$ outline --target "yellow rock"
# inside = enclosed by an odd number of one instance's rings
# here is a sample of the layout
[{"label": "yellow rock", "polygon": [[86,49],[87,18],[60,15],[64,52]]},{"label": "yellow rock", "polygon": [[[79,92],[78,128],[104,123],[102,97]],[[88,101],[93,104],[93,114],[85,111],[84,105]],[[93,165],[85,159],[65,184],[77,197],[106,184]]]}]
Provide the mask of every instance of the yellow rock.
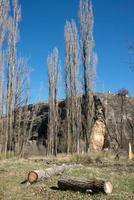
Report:
[{"label": "yellow rock", "polygon": [[100,120],[96,120],[96,121],[92,129],[90,138],[89,143],[91,152],[92,151],[101,151],[103,147],[104,143],[104,139],[106,128],[104,123]]}]

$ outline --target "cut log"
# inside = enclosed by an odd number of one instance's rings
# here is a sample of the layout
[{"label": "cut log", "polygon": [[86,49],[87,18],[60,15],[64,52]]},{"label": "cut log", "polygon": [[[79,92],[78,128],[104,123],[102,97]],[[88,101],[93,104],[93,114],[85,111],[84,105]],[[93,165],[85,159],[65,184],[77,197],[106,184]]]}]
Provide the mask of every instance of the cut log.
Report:
[{"label": "cut log", "polygon": [[102,192],[108,194],[112,193],[112,188],[113,190],[112,183],[109,181],[97,179],[91,180],[87,180],[74,177],[61,177],[58,181],[58,185],[59,189],[64,190],[69,190],[85,192],[97,193]]},{"label": "cut log", "polygon": [[80,167],[83,166],[79,164],[78,166],[78,164],[68,165],[63,164],[62,166],[56,166],[56,165],[52,167],[42,170],[35,170],[31,171],[28,173],[27,182],[32,183],[30,184],[37,182],[37,181],[41,181],[49,178],[50,177],[57,175],[61,175],[66,169],[71,169]]}]

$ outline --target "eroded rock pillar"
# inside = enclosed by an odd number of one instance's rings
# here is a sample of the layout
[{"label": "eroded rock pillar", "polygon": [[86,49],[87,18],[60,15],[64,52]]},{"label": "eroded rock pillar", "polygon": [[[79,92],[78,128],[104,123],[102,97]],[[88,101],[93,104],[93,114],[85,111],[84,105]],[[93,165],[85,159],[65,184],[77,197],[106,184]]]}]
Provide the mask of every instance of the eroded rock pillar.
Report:
[{"label": "eroded rock pillar", "polygon": [[104,143],[105,134],[106,130],[105,121],[105,109],[99,97],[97,96],[93,96],[94,104],[94,113],[95,111],[94,116],[95,114],[94,118],[94,122],[93,126],[91,130],[91,134],[89,140],[89,151],[101,151],[103,147]]}]

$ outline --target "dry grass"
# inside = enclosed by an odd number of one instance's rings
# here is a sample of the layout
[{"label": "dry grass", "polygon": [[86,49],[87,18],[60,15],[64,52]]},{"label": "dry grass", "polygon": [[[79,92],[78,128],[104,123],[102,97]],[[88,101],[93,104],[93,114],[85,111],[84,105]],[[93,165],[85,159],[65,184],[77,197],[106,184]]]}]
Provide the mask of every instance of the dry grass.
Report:
[{"label": "dry grass", "polygon": [[[70,156],[60,155],[57,159],[51,158],[33,157],[35,158],[17,160],[16,158],[5,160],[0,160],[0,200],[126,200],[131,199],[129,200],[134,200],[134,162],[126,161],[128,160],[115,161],[111,159],[109,161],[107,157],[103,158],[103,162],[97,162],[98,156],[92,156],[92,159],[87,157],[88,162],[86,164],[86,156],[84,155],[79,157],[78,155]],[[64,162],[81,162],[85,165],[80,169],[75,169],[64,172],[69,175],[77,176],[87,178],[92,178],[96,177],[108,179],[112,180],[113,186],[113,194],[109,195],[98,194],[98,195],[83,194],[79,192],[65,191],[54,190],[50,188],[57,185],[57,181],[59,177],[54,177],[48,180],[31,185],[24,184],[20,184],[27,176],[27,174],[30,170],[46,168],[51,166],[55,163],[60,164]],[[99,158],[101,157],[99,154]]]}]

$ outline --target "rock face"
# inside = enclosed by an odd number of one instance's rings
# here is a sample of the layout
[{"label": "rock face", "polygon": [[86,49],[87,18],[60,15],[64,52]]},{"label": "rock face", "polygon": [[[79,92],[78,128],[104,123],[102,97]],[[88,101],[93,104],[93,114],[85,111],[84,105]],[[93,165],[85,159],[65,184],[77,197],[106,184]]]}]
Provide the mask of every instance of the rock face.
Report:
[{"label": "rock face", "polygon": [[[128,151],[129,142],[131,142],[132,146],[132,149],[134,149],[134,97],[125,96],[125,100],[124,98],[123,103],[122,105],[122,100],[117,94],[113,94],[105,93],[104,94],[100,93],[97,95],[100,97],[101,101],[105,108],[106,126],[105,145],[106,148],[114,149],[115,151],[121,149]],[[121,142],[122,140],[122,144],[121,146]]]},{"label": "rock face", "polygon": [[104,145],[104,140],[106,129],[105,125],[102,121],[98,120],[97,120],[94,125],[92,129],[92,130],[89,143],[90,147],[89,145],[89,150],[92,151],[101,151]]},{"label": "rock face", "polygon": [[94,106],[95,110],[94,108],[95,115],[94,120],[94,124],[91,130],[91,135],[89,141],[89,151],[101,151],[104,145],[104,140],[106,131],[105,118],[105,109],[99,97],[95,96],[93,96],[94,102]]},{"label": "rock face", "polygon": [[[102,147],[116,150],[120,148],[121,135],[122,133],[123,150],[128,150],[128,145],[130,141],[132,145],[132,149],[134,149],[134,97],[126,97],[124,103],[122,111],[122,103],[118,95],[111,94],[107,93],[103,94],[98,92],[93,98],[94,104],[94,114],[93,125],[89,134],[89,140],[90,146],[89,150],[101,151]],[[30,146],[36,145],[41,152],[45,152],[47,141],[47,136],[48,114],[48,103],[43,103],[39,105],[38,112],[33,124],[31,141],[33,141]],[[66,151],[66,138],[65,131],[66,117],[65,100],[59,102],[60,114],[61,121],[60,124],[60,129],[58,135],[58,152],[62,153]],[[81,139],[81,148],[83,152],[85,148],[85,141]],[[31,105],[31,111],[33,106]],[[122,121],[120,120],[122,115]],[[30,110],[30,104],[29,107]]]}]

